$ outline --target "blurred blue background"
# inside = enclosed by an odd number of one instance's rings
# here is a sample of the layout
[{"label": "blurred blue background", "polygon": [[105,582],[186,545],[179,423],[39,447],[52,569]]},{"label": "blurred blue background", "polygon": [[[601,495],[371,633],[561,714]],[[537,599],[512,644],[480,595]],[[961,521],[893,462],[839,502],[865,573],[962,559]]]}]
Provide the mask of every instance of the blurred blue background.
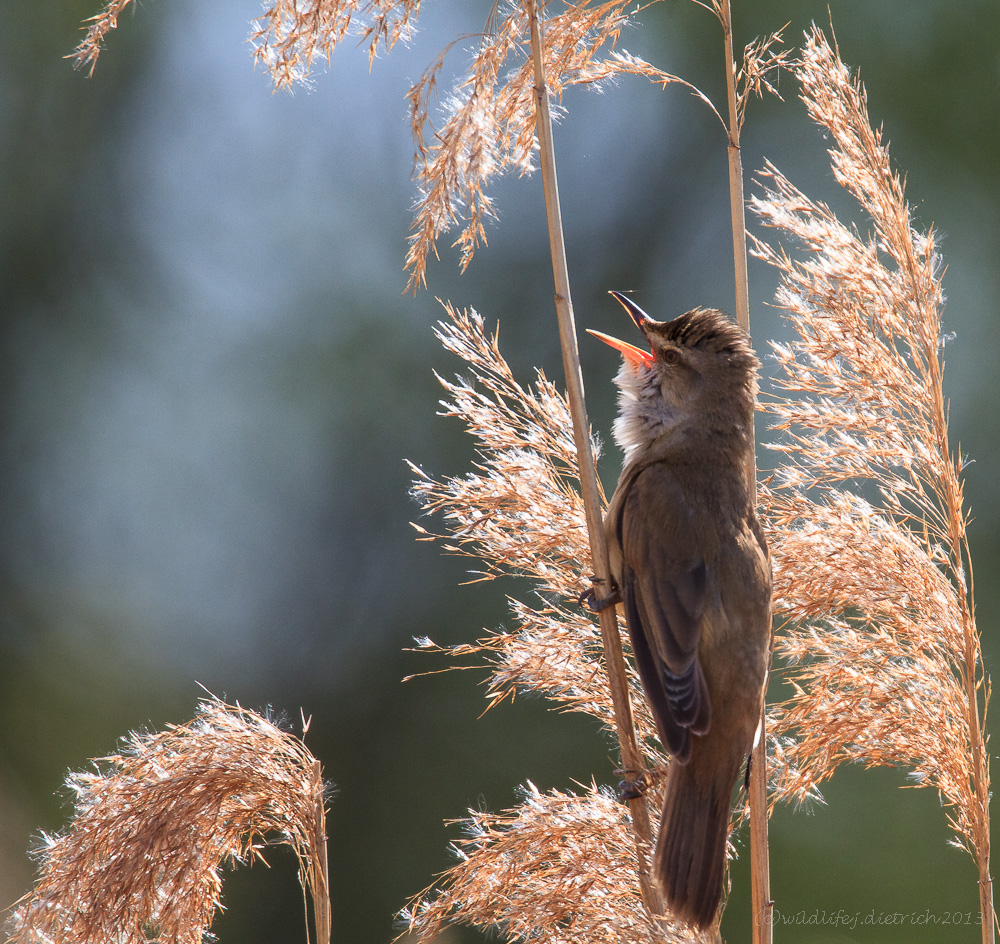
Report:
[{"label": "blurred blue background", "polygon": [[[257,3],[173,1],[128,8],[90,79],[66,61],[98,0],[7,0],[0,44],[0,490],[0,908],[31,887],[34,837],[63,827],[70,807],[60,788],[65,773],[110,750],[127,730],[189,719],[203,686],[245,706],[313,716],[307,742],[339,789],[329,815],[335,939],[375,944],[394,937],[393,913],[451,863],[445,819],[511,805],[526,778],[544,789],[613,778],[613,748],[587,719],[558,715],[527,698],[484,715],[479,672],[400,679],[441,664],[405,650],[414,635],[458,643],[506,621],[505,584],[459,586],[469,565],[414,539],[407,458],[438,475],[464,472],[473,452],[457,421],[436,417],[440,392],[432,374],[461,368],[431,337],[443,297],[501,322],[503,351],[526,381],[535,365],[562,380],[539,174],[492,187],[502,219],[464,277],[446,237],[424,292],[404,296],[403,260],[414,193],[404,92],[449,40],[484,29],[491,0],[428,3],[415,41],[368,67],[366,54],[347,42],[309,90],[274,95],[245,42]],[[841,56],[863,75],[874,122],[882,122],[920,226],[935,225],[944,254],[952,437],[975,462],[966,472],[979,618],[988,670],[996,665],[1000,511],[996,491],[998,436],[998,8],[994,2],[830,0]],[[733,308],[725,147],[715,119],[691,96],[634,81],[570,94],[555,138],[578,325],[620,332],[622,316],[605,291],[629,288],[651,313],[668,318],[698,304]],[[772,824],[772,894],[799,942],[974,940],[976,926],[876,926],[878,915],[975,913],[978,901],[972,860],[952,847],[936,793],[901,789],[903,772],[850,770],[827,787],[828,805],[803,814],[781,809]],[[751,105],[742,154],[747,176],[769,158],[810,195],[853,213],[831,179],[822,139],[784,76],[784,98]],[[646,11],[621,45],[723,99],[719,28],[703,9],[675,0]],[[227,879],[221,941],[303,941],[301,897],[291,856],[275,852],[272,869],[239,869]],[[773,0],[735,6],[737,47],[791,20],[786,36],[795,45],[812,18],[827,26],[827,5]],[[592,422],[610,444],[615,355],[582,342]],[[788,334],[773,308],[774,274],[751,265],[752,321],[757,342]],[[738,864],[726,939],[747,941],[748,875]],[[450,55],[450,74],[464,68],[474,37]],[[620,458],[611,444],[601,466],[612,487]]]}]

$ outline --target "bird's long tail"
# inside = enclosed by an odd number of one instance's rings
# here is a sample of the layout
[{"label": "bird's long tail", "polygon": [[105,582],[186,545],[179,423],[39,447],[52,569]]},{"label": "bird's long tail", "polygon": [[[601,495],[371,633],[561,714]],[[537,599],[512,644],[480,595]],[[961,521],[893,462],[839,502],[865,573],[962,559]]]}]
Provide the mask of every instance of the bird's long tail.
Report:
[{"label": "bird's long tail", "polygon": [[709,927],[715,919],[722,897],[730,809],[731,789],[722,789],[716,778],[710,778],[708,783],[701,783],[693,766],[674,763],[669,775],[654,861],[655,873],[664,893],[668,908],[677,917],[702,929]]}]

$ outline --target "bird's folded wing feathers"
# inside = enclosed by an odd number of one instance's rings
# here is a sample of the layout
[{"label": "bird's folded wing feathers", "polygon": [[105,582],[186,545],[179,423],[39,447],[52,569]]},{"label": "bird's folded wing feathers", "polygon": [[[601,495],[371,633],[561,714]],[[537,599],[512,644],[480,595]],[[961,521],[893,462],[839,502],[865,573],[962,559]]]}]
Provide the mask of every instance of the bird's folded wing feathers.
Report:
[{"label": "bird's folded wing feathers", "polygon": [[623,506],[620,530],[623,559],[623,592],[627,618],[641,673],[655,714],[672,753],[682,756],[689,750],[687,732],[706,733],[710,722],[710,698],[697,654],[706,597],[707,568],[686,497],[673,474],[661,464],[652,464],[636,475]]}]

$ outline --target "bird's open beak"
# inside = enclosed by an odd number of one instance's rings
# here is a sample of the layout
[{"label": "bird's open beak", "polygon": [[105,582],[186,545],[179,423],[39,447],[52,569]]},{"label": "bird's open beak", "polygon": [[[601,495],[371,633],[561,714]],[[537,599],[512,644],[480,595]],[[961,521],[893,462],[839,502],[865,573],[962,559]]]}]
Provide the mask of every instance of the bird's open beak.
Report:
[{"label": "bird's open beak", "polygon": [[[592,329],[587,329],[587,332],[620,351],[627,360],[638,366],[651,366],[654,361],[654,356],[651,351],[645,351],[629,343]],[[612,290],[611,293],[626,310],[638,328],[646,335],[645,323],[651,320],[648,315],[625,295]]]}]

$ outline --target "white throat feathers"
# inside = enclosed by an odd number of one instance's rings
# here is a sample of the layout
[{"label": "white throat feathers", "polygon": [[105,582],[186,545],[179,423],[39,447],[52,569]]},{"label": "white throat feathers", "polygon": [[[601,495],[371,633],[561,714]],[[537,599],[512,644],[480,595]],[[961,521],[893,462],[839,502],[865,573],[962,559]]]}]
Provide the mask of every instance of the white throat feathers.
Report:
[{"label": "white throat feathers", "polygon": [[613,425],[614,439],[624,453],[624,460],[626,465],[638,450],[676,426],[681,419],[660,394],[660,381],[655,367],[636,366],[624,360],[614,380],[619,389],[619,414]]}]

